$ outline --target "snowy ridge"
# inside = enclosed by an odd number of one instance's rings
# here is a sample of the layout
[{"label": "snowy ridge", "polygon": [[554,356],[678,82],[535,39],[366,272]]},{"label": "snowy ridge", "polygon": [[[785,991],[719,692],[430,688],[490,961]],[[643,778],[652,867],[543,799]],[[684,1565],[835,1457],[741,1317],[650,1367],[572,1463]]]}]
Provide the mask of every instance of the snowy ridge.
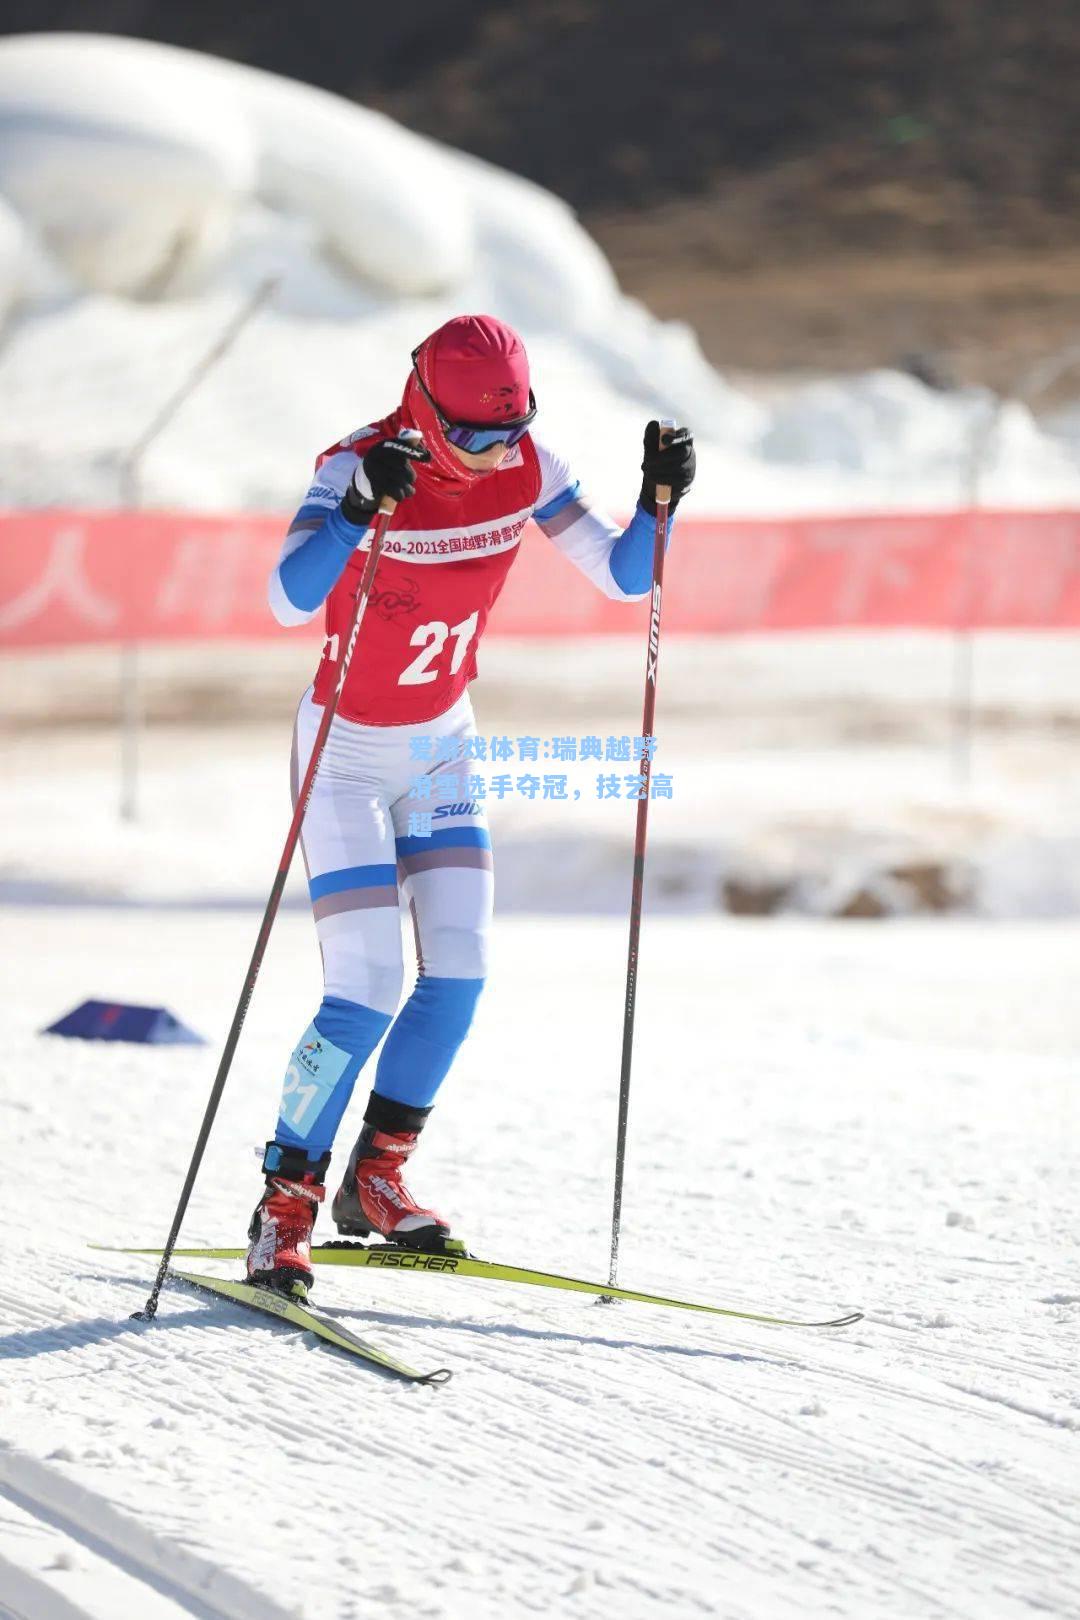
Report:
[{"label": "snowy ridge", "polygon": [[680,322],[662,322],[619,290],[607,261],[564,203],[550,193],[323,91],[233,63],[141,40],[62,33],[0,39],[0,320],[9,315],[0,337],[0,501],[15,506],[55,502],[54,446],[65,446],[64,498],[69,504],[116,505],[125,453],[256,285],[277,277],[274,299],[145,460],[142,501],[182,509],[293,509],[317,450],[398,403],[412,347],[451,313],[489,308],[521,329],[528,343],[545,434],[566,449],[592,493],[618,510],[630,507],[636,490],[643,423],[669,414],[692,424],[700,442],[696,510],[706,513],[799,512],[966,505],[975,446],[988,437],[981,498],[994,504],[1050,506],[1080,501],[1080,443],[1068,412],[1049,434],[1017,403],[995,416],[995,400],[981,389],[937,394],[912,377],[888,371],[788,388],[735,387],[706,362],[692,332]]}]

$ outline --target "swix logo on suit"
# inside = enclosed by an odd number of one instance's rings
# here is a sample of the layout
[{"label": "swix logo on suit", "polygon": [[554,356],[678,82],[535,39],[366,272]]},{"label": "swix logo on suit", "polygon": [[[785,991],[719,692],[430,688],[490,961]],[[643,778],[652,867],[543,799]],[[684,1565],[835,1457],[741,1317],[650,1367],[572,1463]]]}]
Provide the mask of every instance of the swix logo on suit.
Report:
[{"label": "swix logo on suit", "polygon": [[[458,700],[476,673],[476,650],[489,614],[517,554],[520,537],[539,496],[542,479],[538,455],[527,435],[499,469],[457,494],[447,496],[425,481],[392,515],[377,568],[377,592],[415,604],[415,611],[367,612],[337,710],[346,719],[369,725],[414,724],[439,717]],[[326,600],[326,643],[314,687],[315,702],[325,702],[332,687],[336,653],[348,631],[370,546],[370,530]],[[358,455],[372,448],[369,436],[334,446],[327,457],[349,449]],[[421,605],[412,570],[423,565]]]}]

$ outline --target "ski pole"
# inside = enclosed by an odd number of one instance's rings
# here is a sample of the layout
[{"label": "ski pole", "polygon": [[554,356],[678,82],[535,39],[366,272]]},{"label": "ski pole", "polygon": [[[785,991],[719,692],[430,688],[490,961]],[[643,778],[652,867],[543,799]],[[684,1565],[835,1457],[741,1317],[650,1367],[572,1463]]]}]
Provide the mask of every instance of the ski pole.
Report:
[{"label": "ski pole", "polygon": [[133,1319],[152,1320],[156,1314],[159,1296],[195,1183],[248,1010],[300,834],[319,764],[339,701],[374,580],[387,527],[397,502],[386,496],[380,504],[372,535],[370,551],[361,581],[350,631],[339,656],[334,686],[327,699],[305,775],[296,802],[282,854],[216,1074],[204,1116],[151,1293],[141,1311],[133,1313]]},{"label": "ski pole", "polygon": [[[620,1235],[631,1074],[639,944],[651,774],[651,747],[647,742],[641,764],[642,786],[637,805],[630,911],[629,939],[619,1097],[609,1276],[609,1286],[616,1286]],[[656,515],[642,734],[645,739],[653,736],[660,637],[662,592],[671,487],[657,484],[655,493]],[[670,418],[661,422],[659,439],[662,447],[677,424]]]}]

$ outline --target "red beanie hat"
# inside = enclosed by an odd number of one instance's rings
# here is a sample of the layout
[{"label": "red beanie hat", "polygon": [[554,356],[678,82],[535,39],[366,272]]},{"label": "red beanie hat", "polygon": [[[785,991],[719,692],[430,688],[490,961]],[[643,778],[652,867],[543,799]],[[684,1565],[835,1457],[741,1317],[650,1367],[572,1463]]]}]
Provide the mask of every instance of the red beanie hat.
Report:
[{"label": "red beanie hat", "polygon": [[521,339],[511,327],[489,315],[462,315],[449,320],[424,342],[417,355],[417,366],[422,380],[447,420],[486,425],[522,417],[528,413],[530,384],[528,359]]}]

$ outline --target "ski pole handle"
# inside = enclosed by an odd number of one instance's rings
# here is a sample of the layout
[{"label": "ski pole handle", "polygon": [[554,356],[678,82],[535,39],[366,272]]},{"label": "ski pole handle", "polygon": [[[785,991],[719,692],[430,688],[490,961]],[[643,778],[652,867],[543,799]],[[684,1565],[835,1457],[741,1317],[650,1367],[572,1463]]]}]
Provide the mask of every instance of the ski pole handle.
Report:
[{"label": "ski pole handle", "polygon": [[[665,418],[660,421],[659,444],[661,448],[668,442],[677,425],[673,418]],[[657,484],[655,498],[657,506],[662,505],[666,507],[670,504],[672,491],[670,486]]]},{"label": "ski pole handle", "polygon": [[[416,429],[405,427],[400,429],[396,437],[400,440],[409,443],[422,443],[422,434]],[[388,495],[384,495],[379,502],[378,512],[389,516],[393,514],[398,503],[394,498]]]}]

